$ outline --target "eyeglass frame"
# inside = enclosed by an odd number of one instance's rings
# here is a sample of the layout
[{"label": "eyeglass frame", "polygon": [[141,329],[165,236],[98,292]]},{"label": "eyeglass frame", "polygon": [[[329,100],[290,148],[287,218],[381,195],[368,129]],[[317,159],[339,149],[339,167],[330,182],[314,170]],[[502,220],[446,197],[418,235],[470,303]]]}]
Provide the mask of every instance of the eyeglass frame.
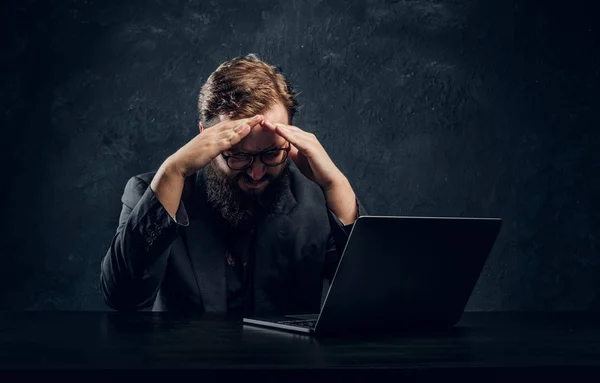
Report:
[{"label": "eyeglass frame", "polygon": [[[269,167],[273,167],[278,166],[284,163],[287,159],[289,155],[291,148],[291,143],[288,142],[288,146],[285,148],[275,148],[267,150],[254,154],[245,152],[241,152],[234,155],[227,155],[222,152],[221,151],[221,155],[224,159],[227,165],[231,170],[238,171],[242,171],[246,170],[252,166],[256,157],[259,156],[261,163],[265,166]],[[263,160],[262,156],[265,154],[277,150],[284,150],[286,153],[285,159],[281,162],[277,164],[273,165],[266,164]],[[242,168],[238,169],[234,169],[228,164],[228,159],[235,156],[240,154],[249,155],[251,159],[250,163]]]}]

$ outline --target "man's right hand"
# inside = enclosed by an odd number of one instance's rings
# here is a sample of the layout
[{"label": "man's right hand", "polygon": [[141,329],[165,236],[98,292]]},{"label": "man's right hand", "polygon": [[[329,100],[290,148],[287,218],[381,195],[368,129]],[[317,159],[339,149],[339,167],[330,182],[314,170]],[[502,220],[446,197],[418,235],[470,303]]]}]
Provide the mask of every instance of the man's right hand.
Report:
[{"label": "man's right hand", "polygon": [[168,160],[173,167],[185,178],[203,168],[222,152],[227,150],[238,143],[249,134],[253,127],[259,124],[265,117],[261,115],[253,116],[255,117],[236,120],[228,120],[222,121],[209,129],[203,131],[172,155]]},{"label": "man's right hand", "polygon": [[222,121],[210,128],[203,131],[165,160],[152,180],[150,187],[170,216],[174,218],[180,203],[185,178],[193,174],[207,165],[222,152],[227,150],[238,143],[249,134],[253,127],[259,124],[264,119],[264,115],[257,115],[251,118]]}]

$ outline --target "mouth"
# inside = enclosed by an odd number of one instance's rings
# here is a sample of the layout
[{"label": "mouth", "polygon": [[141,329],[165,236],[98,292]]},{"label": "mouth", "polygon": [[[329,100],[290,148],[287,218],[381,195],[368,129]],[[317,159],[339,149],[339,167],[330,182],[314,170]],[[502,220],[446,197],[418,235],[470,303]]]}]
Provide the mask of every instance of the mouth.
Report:
[{"label": "mouth", "polygon": [[255,181],[243,180],[244,185],[252,189],[257,189],[262,187],[266,184],[266,180]]}]

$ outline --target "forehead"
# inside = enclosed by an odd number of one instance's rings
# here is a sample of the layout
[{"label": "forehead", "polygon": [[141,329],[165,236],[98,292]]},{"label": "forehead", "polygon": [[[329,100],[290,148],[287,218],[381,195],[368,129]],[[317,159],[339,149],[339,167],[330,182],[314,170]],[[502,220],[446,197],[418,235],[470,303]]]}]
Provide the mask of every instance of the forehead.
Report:
[{"label": "forehead", "polygon": [[[245,137],[242,141],[231,148],[232,151],[257,152],[274,147],[281,147],[285,145],[286,140],[282,137],[273,132],[263,127],[259,124],[254,127],[248,136]],[[278,104],[262,114],[271,122],[277,123],[288,124],[288,114],[285,108],[282,105]],[[221,120],[226,119],[225,117],[220,116]]]}]

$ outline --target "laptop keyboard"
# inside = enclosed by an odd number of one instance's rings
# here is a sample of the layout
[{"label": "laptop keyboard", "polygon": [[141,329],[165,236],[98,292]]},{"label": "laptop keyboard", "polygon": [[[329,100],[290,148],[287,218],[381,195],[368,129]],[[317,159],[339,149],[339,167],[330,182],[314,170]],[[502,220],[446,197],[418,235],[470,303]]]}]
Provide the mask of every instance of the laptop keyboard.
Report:
[{"label": "laptop keyboard", "polygon": [[313,328],[314,327],[316,323],[316,319],[312,319],[314,320],[285,320],[277,321],[278,324],[282,324],[301,327],[309,328]]}]

